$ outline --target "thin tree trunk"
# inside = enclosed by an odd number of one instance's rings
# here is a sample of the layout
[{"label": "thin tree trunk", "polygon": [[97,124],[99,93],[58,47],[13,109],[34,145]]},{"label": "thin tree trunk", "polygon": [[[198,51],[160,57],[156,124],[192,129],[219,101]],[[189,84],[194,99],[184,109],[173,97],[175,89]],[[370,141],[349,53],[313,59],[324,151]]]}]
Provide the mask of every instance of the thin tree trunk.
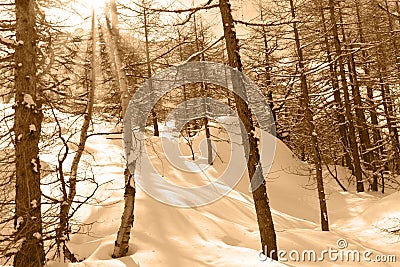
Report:
[{"label": "thin tree trunk", "polygon": [[[371,149],[372,146],[365,115],[360,92],[356,70],[356,65],[353,54],[349,57],[350,62],[353,84],[353,91],[352,91],[355,108],[356,116],[356,121],[358,129],[359,137],[361,145],[361,149],[362,155],[367,167],[372,173],[373,177],[373,181],[377,181],[377,172],[376,174],[377,169],[373,161],[373,152]],[[377,186],[372,186],[372,191],[378,191]],[[371,183],[374,184],[375,182]]]},{"label": "thin tree trunk", "polygon": [[90,68],[90,85],[88,95],[87,105],[84,117],[84,121],[82,126],[77,150],[72,162],[69,180],[69,192],[67,197],[61,205],[60,212],[60,219],[59,228],[57,231],[58,245],[62,245],[63,255],[69,260],[73,262],[77,261],[73,253],[71,253],[66,244],[66,240],[69,240],[69,214],[76,195],[77,179],[78,169],[80,160],[84,151],[87,138],[87,134],[92,117],[93,111],[96,76],[95,75],[95,64],[96,36],[95,15],[93,7],[92,12],[92,27],[91,46],[90,53],[91,51]]},{"label": "thin tree trunk", "polygon": [[128,168],[126,168],[124,173],[125,181],[124,206],[123,213],[121,219],[121,223],[117,234],[117,238],[115,242],[114,249],[112,256],[113,258],[117,258],[126,256],[129,248],[130,234],[134,221],[134,210],[135,198],[136,190],[133,176],[130,172]]},{"label": "thin tree trunk", "polygon": [[[185,111],[184,117],[186,121],[187,119],[187,112],[188,108],[187,103],[187,90],[186,85],[185,83],[182,87],[183,100]],[[178,50],[181,63],[182,62],[184,61],[182,46],[179,46]],[[187,122],[183,131],[183,132],[189,136],[190,136],[190,126]],[[178,42],[181,42],[181,34],[179,29],[177,29],[178,37]]]},{"label": "thin tree trunk", "polygon": [[[135,187],[134,174],[126,166],[124,173],[125,186],[124,197],[124,208],[119,229],[117,235],[112,256],[114,258],[124,257],[127,253],[129,248],[130,235],[134,220],[134,212],[136,188]],[[114,59],[118,70],[117,72],[121,95],[121,101],[122,117],[124,118],[129,101],[129,92],[127,86],[126,74],[123,69],[119,51],[121,51],[119,30],[118,13],[117,11],[116,0],[110,0],[112,19],[112,26],[114,34]]]},{"label": "thin tree trunk", "polygon": [[[207,146],[207,153],[208,164],[213,165],[213,151],[211,139],[211,135],[209,127],[209,122],[208,117],[204,117],[203,121],[205,129]],[[196,48],[197,52],[205,50],[204,49],[204,40],[205,42],[204,34],[204,30],[201,26],[202,41],[200,44],[199,40],[197,26],[196,15],[193,16],[194,20],[194,24],[195,38]],[[208,86],[206,83],[202,82],[201,84],[201,88],[202,96],[204,99],[203,103],[204,103],[204,110],[206,113],[208,108],[207,106],[206,99],[204,98],[208,97]],[[204,53],[201,53],[201,61],[205,61],[205,57]]]},{"label": "thin tree trunk", "polygon": [[334,0],[329,0],[330,19],[332,26],[334,41],[336,53],[338,58],[337,61],[339,65],[339,72],[341,79],[342,88],[344,95],[344,99],[345,115],[348,123],[349,137],[349,145],[350,145],[353,158],[354,168],[354,174],[356,178],[357,188],[357,192],[364,192],[364,187],[363,183],[361,165],[356,136],[355,129],[353,121],[353,115],[351,110],[351,106],[350,99],[344,66],[341,46],[339,38],[338,29],[336,19],[335,11]]},{"label": "thin tree trunk", "polygon": [[[267,92],[267,101],[270,107],[275,123],[277,119],[276,112],[274,109],[273,97],[273,93],[270,87],[272,82],[271,79],[271,71],[270,60],[268,44],[266,27],[263,25],[261,31],[262,29],[262,35],[264,47],[265,73],[265,77]],[[261,2],[260,1],[259,7],[260,5],[260,19],[262,23],[264,20],[264,15]]]},{"label": "thin tree trunk", "polygon": [[323,182],[322,171],[322,163],[317,136],[313,119],[313,115],[310,106],[310,102],[308,89],[307,78],[305,74],[305,70],[303,52],[301,47],[300,38],[297,25],[294,5],[293,0],[289,0],[290,2],[292,18],[294,20],[293,25],[294,34],[295,36],[296,50],[298,58],[298,63],[301,75],[301,83],[302,95],[301,99],[302,107],[304,110],[304,116],[306,121],[307,133],[311,139],[311,143],[313,154],[313,160],[315,165],[317,186],[319,200],[320,206],[320,211],[321,227],[322,231],[329,231],[328,215],[325,195]]},{"label": "thin tree trunk", "polygon": [[118,19],[116,0],[110,0],[111,22],[111,27],[107,23],[111,36],[111,42],[109,43],[110,49],[112,52],[113,72],[116,77],[117,81],[117,85],[119,89],[120,93],[121,109],[121,116],[123,120],[123,118],[126,112],[127,107],[129,102],[129,96],[128,83],[126,77],[125,71],[124,71],[121,59],[121,54],[122,50],[120,42],[119,24]]},{"label": "thin tree trunk", "polygon": [[363,106],[362,101],[356,68],[356,65],[354,56],[353,47],[347,44],[347,38],[345,33],[343,20],[341,8],[339,6],[339,12],[340,26],[342,34],[342,40],[345,45],[346,49],[346,53],[348,53],[347,59],[350,81],[352,90],[353,100],[355,106],[356,122],[362,156],[367,168],[373,173],[373,177],[377,178],[376,173],[376,167],[373,163],[373,157],[371,149],[371,142]]},{"label": "thin tree trunk", "polygon": [[[242,133],[243,138],[248,138],[249,144],[248,154],[248,159],[247,166],[250,179],[256,179],[264,182],[256,189],[253,189],[253,196],[261,240],[262,249],[265,255],[270,256],[273,260],[278,260],[276,240],[276,236],[268,199],[264,177],[262,175],[262,169],[260,161],[260,155],[257,144],[257,140],[254,135],[254,124],[252,118],[251,111],[246,102],[235,93],[235,98],[236,106],[239,117],[243,123],[245,128]],[[229,0],[219,0],[219,6],[223,25],[229,64],[232,68],[236,68],[238,71],[242,71],[242,65],[239,52],[239,47],[234,26],[231,10],[231,6]],[[234,89],[239,91],[241,96],[245,94],[238,85],[234,78]]]},{"label": "thin tree trunk", "polygon": [[[354,167],[352,163],[351,157],[349,153],[350,148],[348,143],[348,132],[346,128],[346,122],[344,114],[343,105],[341,98],[340,90],[338,81],[337,76],[337,71],[336,64],[334,64],[332,59],[331,50],[327,34],[324,35],[324,40],[327,53],[327,59],[329,63],[330,75],[333,91],[336,109],[337,109],[337,117],[339,124],[339,130],[340,138],[343,148],[344,156],[346,164],[352,171],[354,174]],[[323,8],[321,1],[319,1],[323,30],[324,33],[328,32],[327,31],[325,16]]]},{"label": "thin tree trunk", "polygon": [[[394,117],[392,100],[391,99],[390,90],[384,78],[387,74],[387,69],[385,60],[385,56],[383,50],[381,42],[378,46],[377,54],[378,76],[380,85],[380,89],[382,98],[382,104],[384,108],[384,112],[387,124],[388,132],[393,154],[395,171],[400,172],[400,146],[398,138],[398,131],[396,125],[396,123],[393,119]],[[374,19],[374,28],[378,40],[381,40],[381,36],[379,26],[377,23],[376,19]],[[374,8],[377,8],[376,4]]]},{"label": "thin tree trunk", "polygon": [[[144,3],[143,4],[143,14],[144,22],[145,42],[145,47],[146,57],[147,65],[146,63],[147,69],[147,73],[148,79],[150,79],[152,75],[151,64],[150,59],[149,40],[149,35],[147,10]],[[154,109],[154,107],[151,112],[152,113],[152,117],[154,130],[154,136],[159,136],[158,121],[156,113]],[[150,80],[150,90],[152,94],[152,85]]]},{"label": "thin tree trunk", "polygon": [[14,238],[15,242],[20,242],[22,243],[14,258],[14,266],[19,267],[39,267],[44,265],[45,256],[44,252],[42,234],[41,196],[40,181],[39,144],[43,114],[42,115],[40,98],[41,90],[37,88],[36,71],[36,44],[37,40],[35,0],[15,0],[16,26],[16,39],[19,45],[15,49],[14,57],[16,66],[15,71],[15,97],[16,105],[14,119],[14,130],[16,138],[15,143],[16,178],[15,215],[15,227],[17,231]]},{"label": "thin tree trunk", "polygon": [[[366,133],[361,134],[365,140],[368,133],[367,150],[369,151],[368,156],[370,167],[373,173],[373,180],[371,186],[371,191],[378,191],[378,173],[379,171],[376,165],[375,157],[380,158],[379,150],[374,149],[369,138],[368,130]],[[378,123],[376,113],[373,107],[373,89],[367,81],[367,101],[369,108],[369,112],[371,119],[373,127],[372,132],[373,141],[375,145],[381,145],[381,140],[379,130],[377,129]],[[355,3],[356,7],[357,21],[357,25],[359,38],[361,43],[365,42],[361,21],[359,5],[356,1]],[[362,67],[365,75],[369,77],[369,68],[366,62],[367,57],[368,57],[367,53],[363,48],[362,53]],[[357,114],[357,118],[361,116],[362,120],[359,121],[359,125],[364,128],[367,129],[367,125],[365,116],[364,112],[361,114]],[[361,97],[359,91],[356,97],[355,95],[355,102],[356,106],[361,105]],[[353,59],[353,70],[355,73],[356,67],[355,69],[354,57]]]},{"label": "thin tree trunk", "polygon": [[[396,61],[395,59],[396,64],[397,74],[398,78],[400,78],[400,65],[399,46],[397,40],[398,36],[397,38],[395,34],[394,24],[392,16],[393,15],[388,12],[387,11],[388,22],[391,39],[394,50],[396,57]],[[385,6],[386,10],[389,10],[388,0],[385,0]],[[399,10],[398,2],[396,0],[396,6],[398,12]],[[399,17],[399,21],[400,23],[400,19]]]},{"label": "thin tree trunk", "polygon": [[[394,147],[393,151],[395,155],[395,160],[393,161],[394,167],[397,173],[400,174],[400,145],[397,121],[395,118],[394,109],[393,98],[389,89],[389,85],[385,85],[385,98],[386,100],[387,112],[385,111],[391,119],[391,133],[392,146]],[[388,13],[387,16],[388,16],[389,32],[390,30],[392,44],[395,52],[396,59],[397,77],[400,78],[400,64],[399,47],[397,42],[397,38],[395,35],[392,15]],[[388,0],[385,0],[385,5],[387,10],[389,10]],[[398,10],[398,3],[396,2],[397,6]]]}]

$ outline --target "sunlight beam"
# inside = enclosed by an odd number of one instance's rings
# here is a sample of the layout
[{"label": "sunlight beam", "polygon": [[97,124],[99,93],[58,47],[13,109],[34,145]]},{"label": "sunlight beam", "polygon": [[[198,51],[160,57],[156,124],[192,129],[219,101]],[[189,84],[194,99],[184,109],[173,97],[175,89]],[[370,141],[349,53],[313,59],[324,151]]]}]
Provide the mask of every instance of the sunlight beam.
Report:
[{"label": "sunlight beam", "polygon": [[88,8],[92,9],[92,8],[96,10],[97,11],[105,8],[105,5],[107,0],[76,0],[81,3]]}]

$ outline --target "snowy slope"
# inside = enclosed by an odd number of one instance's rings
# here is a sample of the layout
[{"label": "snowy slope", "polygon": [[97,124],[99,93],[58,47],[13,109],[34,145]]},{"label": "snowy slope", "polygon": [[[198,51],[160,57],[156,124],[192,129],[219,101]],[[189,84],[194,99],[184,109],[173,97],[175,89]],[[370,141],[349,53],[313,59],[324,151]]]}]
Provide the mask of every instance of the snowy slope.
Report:
[{"label": "snowy slope", "polygon": [[[164,204],[154,199],[138,188],[135,206],[135,224],[132,232],[129,255],[121,259],[112,259],[111,255],[123,208],[123,165],[121,140],[111,140],[104,136],[89,137],[87,149],[95,158],[93,169],[98,182],[113,181],[100,191],[98,197],[107,197],[106,205],[85,207],[78,215],[87,223],[95,222],[90,230],[90,235],[84,234],[74,235],[70,243],[72,249],[83,262],[68,265],[72,266],[143,266],[169,267],[192,266],[303,266],[321,266],[322,262],[307,262],[283,261],[276,263],[260,260],[258,256],[260,248],[258,229],[252,198],[248,191],[249,185],[248,178],[246,173],[232,192],[213,203],[195,208],[179,208]],[[393,237],[381,232],[377,225],[391,216],[400,216],[399,193],[395,193],[384,198],[367,193],[359,194],[352,192],[342,193],[337,185],[327,176],[326,185],[331,232],[320,232],[319,227],[319,215],[317,193],[307,164],[299,161],[283,143],[276,139],[276,149],[274,159],[267,182],[267,186],[276,229],[279,249],[289,251],[295,249],[300,251],[313,249],[319,254],[322,250],[330,248],[337,249],[337,241],[344,238],[348,244],[348,249],[370,250],[375,254],[396,254],[399,261],[399,242],[393,243]],[[223,161],[216,159],[215,164],[202,173],[182,173],[173,168],[159,151],[162,151],[160,139],[152,137],[149,152],[156,170],[164,175],[165,179],[182,186],[194,186],[210,182],[204,177],[215,178],[222,173],[232,155],[226,152],[240,150],[239,144],[233,144],[231,150],[229,144],[222,142],[215,143]],[[396,266],[392,263],[340,262],[327,260],[322,264],[328,266]],[[197,151],[204,136],[200,135],[193,143]],[[183,145],[181,149],[184,159],[189,157],[189,149]],[[168,188],[160,188],[160,193],[175,194]],[[52,262],[48,266],[65,266],[66,264]],[[239,160],[236,164],[239,171],[244,163]],[[223,136],[224,132],[214,133]]]}]

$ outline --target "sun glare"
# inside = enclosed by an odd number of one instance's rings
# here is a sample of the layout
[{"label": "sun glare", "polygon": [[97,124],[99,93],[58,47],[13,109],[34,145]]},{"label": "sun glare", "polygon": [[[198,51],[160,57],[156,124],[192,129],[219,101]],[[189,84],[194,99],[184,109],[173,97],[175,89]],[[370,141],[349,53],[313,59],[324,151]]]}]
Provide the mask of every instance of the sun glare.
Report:
[{"label": "sun glare", "polygon": [[94,8],[95,10],[99,10],[104,9],[106,0],[80,0],[80,2],[88,8]]}]

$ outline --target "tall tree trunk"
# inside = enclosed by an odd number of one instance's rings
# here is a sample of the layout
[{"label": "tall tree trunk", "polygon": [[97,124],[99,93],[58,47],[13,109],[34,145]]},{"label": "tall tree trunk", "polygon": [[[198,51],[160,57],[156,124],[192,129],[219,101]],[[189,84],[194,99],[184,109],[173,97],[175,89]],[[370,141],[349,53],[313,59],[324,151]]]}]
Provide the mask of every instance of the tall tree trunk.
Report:
[{"label": "tall tree trunk", "polygon": [[77,261],[73,253],[67,248],[66,242],[69,238],[69,214],[76,195],[78,170],[79,163],[85,149],[88,131],[93,114],[94,98],[95,89],[96,85],[95,62],[96,57],[95,53],[96,49],[96,35],[95,16],[94,7],[92,10],[92,22],[91,45],[89,50],[91,54],[90,63],[90,84],[88,94],[87,106],[85,112],[84,119],[80,134],[80,137],[77,150],[72,162],[69,180],[69,192],[66,198],[61,205],[60,212],[60,220],[59,227],[57,230],[57,239],[58,245],[62,245],[62,249],[64,257],[73,262]]},{"label": "tall tree trunk", "polygon": [[[146,62],[147,62],[146,67],[147,65],[147,78],[150,79],[152,75],[151,63],[150,58],[149,41],[149,37],[148,18],[147,9],[144,2],[143,3],[143,14],[144,22],[145,42]],[[159,136],[158,120],[157,117],[154,107],[151,112],[152,113],[152,117],[154,130],[154,136]],[[152,95],[152,89],[151,80],[150,82],[150,89]]]},{"label": "tall tree trunk", "polygon": [[41,90],[37,88],[36,67],[36,44],[37,40],[35,0],[15,0],[16,26],[16,39],[18,43],[16,47],[14,56],[15,62],[15,98],[16,104],[14,120],[14,130],[16,138],[15,143],[16,178],[15,213],[15,227],[17,231],[14,238],[16,243],[22,243],[14,258],[14,266],[19,267],[38,267],[44,265],[45,256],[44,252],[42,234],[41,195],[40,182],[39,143],[43,116],[41,108]]},{"label": "tall tree trunk", "polygon": [[[340,26],[342,34],[342,39],[346,49],[348,69],[349,71],[349,75],[355,109],[356,118],[355,119],[359,138],[362,157],[365,163],[368,170],[372,171],[373,177],[377,179],[376,167],[373,163],[373,157],[371,149],[371,142],[365,115],[359,86],[358,77],[354,55],[353,47],[347,43],[347,38],[345,33],[343,20],[341,7],[339,7],[339,12]],[[358,5],[357,3],[354,4]]]},{"label": "tall tree trunk", "polygon": [[351,107],[350,98],[348,90],[347,78],[346,77],[343,60],[342,50],[339,38],[338,29],[336,19],[335,11],[334,0],[329,0],[330,19],[331,21],[334,41],[336,53],[338,59],[337,60],[339,67],[339,72],[341,80],[342,88],[344,95],[344,99],[345,115],[348,123],[349,137],[349,145],[350,145],[353,158],[354,168],[354,174],[356,178],[357,188],[357,192],[364,192],[364,188],[362,176],[361,163],[358,149],[356,136]]},{"label": "tall tree trunk", "polygon": [[[385,99],[387,111],[385,109],[386,117],[390,116],[391,120],[391,138],[395,160],[393,161],[394,167],[397,173],[400,174],[400,146],[399,135],[398,130],[397,119],[395,119],[393,98],[389,89],[388,84],[385,87],[386,91],[384,94],[385,95]],[[396,60],[397,76],[400,80],[400,60],[399,51],[400,51],[395,33],[395,30],[393,24],[393,19],[391,14],[387,13],[388,17],[388,21],[392,44],[395,52]],[[389,10],[388,0],[385,0],[385,5],[387,10]],[[398,8],[398,4],[396,1],[397,6]],[[399,20],[400,22],[400,17]]]},{"label": "tall tree trunk", "polygon": [[[125,188],[124,195],[124,208],[119,229],[117,235],[112,256],[114,258],[124,257],[128,252],[131,229],[132,229],[134,221],[134,212],[136,188],[135,189],[134,173],[130,172],[126,165],[124,173]],[[126,74],[122,67],[122,61],[120,56],[122,49],[120,43],[119,26],[116,0],[111,0],[110,3],[111,6],[112,22],[114,46],[114,55],[119,83],[121,95],[121,99],[122,117],[124,118],[129,101],[129,91],[128,91]]]},{"label": "tall tree trunk", "polygon": [[[400,146],[398,138],[398,131],[396,126],[396,122],[393,120],[394,116],[393,110],[393,106],[390,93],[389,85],[385,82],[387,74],[387,65],[385,54],[383,50],[382,43],[379,43],[377,50],[377,68],[379,83],[382,99],[382,104],[384,108],[384,113],[387,124],[386,125],[388,130],[391,149],[392,155],[387,157],[394,159],[394,163],[395,171],[400,172]],[[374,29],[376,36],[377,40],[382,40],[382,35],[381,37],[379,26],[376,19],[374,19]],[[373,8],[378,9],[377,4],[375,4]]]},{"label": "tall tree trunk", "polygon": [[[351,169],[354,174],[354,166],[353,166],[350,154],[349,155],[350,148],[348,140],[348,132],[346,128],[346,120],[344,114],[343,104],[341,98],[340,90],[338,81],[337,76],[337,68],[333,61],[331,51],[329,40],[327,34],[324,34],[324,40],[325,46],[327,53],[327,59],[329,63],[330,77],[333,89],[334,99],[337,112],[336,116],[339,123],[339,132],[340,138],[343,148],[345,161],[347,166]],[[319,6],[322,20],[323,32],[326,33],[327,31],[325,16],[323,7],[321,1],[319,0]]]},{"label": "tall tree trunk", "polygon": [[[188,111],[187,101],[188,97],[187,96],[187,90],[186,85],[185,83],[182,87],[183,102],[184,104],[185,112],[184,117],[186,121],[187,119],[187,109]],[[181,63],[182,62],[185,60],[183,55],[182,46],[179,46],[178,50],[180,59]],[[190,136],[190,124],[189,126],[187,122],[184,127],[183,132],[189,136]],[[181,34],[179,29],[177,29],[178,39],[179,44],[181,41]]]},{"label": "tall tree trunk", "polygon": [[[378,129],[378,122],[376,113],[373,107],[374,103],[373,102],[373,89],[368,81],[366,86],[367,90],[367,103],[369,107],[369,112],[371,119],[373,130],[372,128],[373,146],[369,137],[366,143],[368,152],[368,160],[371,169],[373,173],[373,180],[371,186],[371,191],[378,191],[378,173],[377,162],[376,157],[380,158],[379,150],[374,149],[374,146],[381,144],[381,140],[380,133]],[[357,26],[360,43],[364,44],[365,40],[362,28],[362,26],[359,6],[358,2],[355,2],[356,11],[357,19]],[[361,133],[360,139],[362,135],[365,140],[368,134],[365,114],[364,112],[361,114],[357,114],[357,118],[361,117],[359,124],[360,127],[365,128],[366,133]],[[366,76],[369,76],[369,67],[367,63],[366,63],[368,55],[365,49],[362,49],[362,68]],[[356,107],[356,113],[357,111],[357,106],[361,105],[361,98],[360,93],[354,92],[354,100]],[[354,58],[353,57],[353,72],[357,71],[354,63]]]},{"label": "tall tree trunk", "polygon": [[[257,189],[253,190],[253,196],[261,240],[262,249],[265,255],[271,256],[273,260],[278,260],[276,240],[276,236],[268,199],[264,177],[262,175],[262,169],[260,161],[260,154],[258,149],[257,140],[254,135],[254,124],[252,118],[251,111],[246,102],[235,93],[235,101],[238,114],[245,128],[244,133],[242,133],[243,138],[248,138],[249,146],[248,153],[248,159],[247,166],[250,179],[255,179],[263,182]],[[223,25],[229,64],[232,68],[236,68],[238,71],[242,71],[242,65],[239,52],[239,47],[234,26],[231,10],[231,6],[229,0],[219,0],[219,6]],[[236,86],[236,90],[243,90]],[[240,92],[242,96],[246,92]],[[236,85],[234,80],[234,90]]]},{"label": "tall tree trunk", "polygon": [[[267,101],[269,105],[275,122],[277,118],[276,113],[274,109],[273,96],[273,92],[271,88],[271,70],[270,59],[269,50],[266,27],[263,25],[261,29],[262,38],[263,38],[264,49],[265,71],[265,80],[266,84],[265,84],[267,91]],[[263,9],[261,1],[259,4],[260,10],[260,19],[262,23],[264,20],[264,16]]]},{"label": "tall tree trunk", "polygon": [[133,176],[130,172],[128,168],[126,168],[124,173],[125,181],[124,206],[123,213],[121,219],[121,223],[117,234],[117,238],[115,242],[112,257],[117,258],[126,256],[129,248],[130,234],[134,221],[134,210],[135,198],[136,190]]},{"label": "tall tree trunk", "polygon": [[[212,165],[213,163],[213,151],[211,139],[211,135],[209,127],[209,122],[208,117],[204,117],[203,120],[204,125],[205,129],[207,146],[207,153],[208,164]],[[202,42],[200,43],[198,34],[197,27],[196,15],[193,16],[194,22],[195,40],[197,53],[203,50],[204,48],[204,44],[205,40],[204,35],[204,31],[203,27],[201,27]],[[201,86],[201,90],[202,96],[204,99],[203,103],[204,103],[204,110],[207,114],[207,109],[208,109],[206,101],[206,97],[208,97],[208,85],[202,81]],[[205,56],[202,52],[200,56],[201,60],[201,61],[205,61]],[[202,26],[202,22],[201,21],[201,26]]]},{"label": "tall tree trunk", "polygon": [[[110,49],[112,52],[113,72],[116,77],[117,81],[117,85],[119,88],[120,93],[121,109],[121,117],[123,120],[129,101],[129,96],[128,83],[121,59],[122,49],[120,41],[120,37],[118,17],[116,0],[110,0],[111,22],[111,26],[107,23],[109,31],[111,34],[111,42],[109,43]],[[106,12],[106,13],[108,17],[108,12]]]},{"label": "tall tree trunk", "polygon": [[[399,53],[400,51],[398,41],[397,43],[398,38],[395,33],[393,18],[392,17],[393,15],[388,12],[387,11],[388,23],[392,43],[396,58],[395,62],[396,62],[397,77],[400,78],[400,58]],[[385,6],[386,10],[390,11],[389,7],[388,2],[389,1],[385,0]],[[399,6],[397,0],[396,2],[396,8],[398,12],[399,10]],[[399,21],[400,23],[400,19],[399,17]]]},{"label": "tall tree trunk", "polygon": [[322,163],[317,136],[313,119],[313,114],[310,107],[310,102],[308,89],[307,78],[305,74],[305,69],[303,52],[301,47],[300,38],[297,25],[295,9],[294,5],[293,0],[288,0],[290,1],[291,13],[293,21],[293,27],[295,39],[297,56],[298,56],[298,63],[300,71],[301,77],[301,85],[302,95],[301,99],[302,107],[304,111],[304,116],[306,123],[307,132],[311,140],[311,144],[313,153],[313,160],[315,165],[317,186],[319,200],[320,206],[320,211],[321,227],[322,231],[329,231],[328,215],[325,195],[323,182],[322,169]]},{"label": "tall tree trunk", "polygon": [[[357,128],[361,145],[361,150],[363,159],[366,164],[367,169],[371,170],[373,177],[373,181],[377,181],[377,172],[376,174],[377,169],[373,161],[373,152],[371,149],[372,146],[365,115],[359,87],[356,69],[356,64],[352,53],[349,57],[350,65],[351,69],[350,70],[353,82],[353,91],[352,91],[355,108]],[[372,186],[372,191],[378,191],[377,187]]]}]

